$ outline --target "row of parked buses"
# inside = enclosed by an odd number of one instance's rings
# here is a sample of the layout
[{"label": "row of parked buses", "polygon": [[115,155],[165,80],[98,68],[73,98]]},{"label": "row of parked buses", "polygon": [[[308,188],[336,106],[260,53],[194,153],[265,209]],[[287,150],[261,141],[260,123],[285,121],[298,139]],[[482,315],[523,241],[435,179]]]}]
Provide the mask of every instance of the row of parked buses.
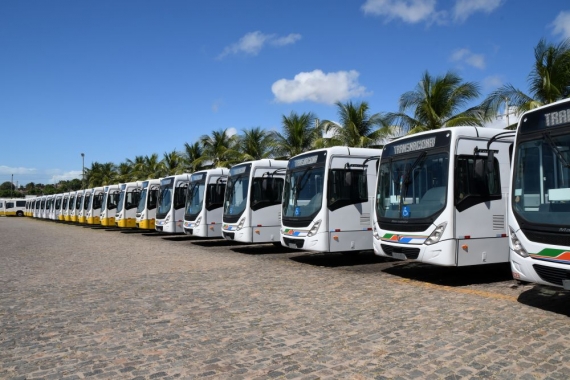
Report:
[{"label": "row of parked buses", "polygon": [[28,202],[27,215],[72,222],[154,230],[164,233],[182,233],[202,237],[220,237],[242,243],[271,243],[299,250],[346,253],[370,250],[381,256],[445,266],[463,266],[510,262],[513,277],[521,280],[570,289],[570,99],[536,109],[522,115],[517,132],[475,127],[453,127],[399,138],[385,145],[382,150],[362,148],[335,147],[306,152],[287,161],[266,159],[241,163],[229,169],[217,168],[145,181],[120,184],[37,198]]}]

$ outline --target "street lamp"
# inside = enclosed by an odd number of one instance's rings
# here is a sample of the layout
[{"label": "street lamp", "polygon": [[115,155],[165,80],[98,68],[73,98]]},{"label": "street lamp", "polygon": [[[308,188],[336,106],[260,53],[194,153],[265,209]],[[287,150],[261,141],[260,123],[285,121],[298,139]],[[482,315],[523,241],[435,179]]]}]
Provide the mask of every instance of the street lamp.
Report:
[{"label": "street lamp", "polygon": [[81,153],[82,159],[82,189],[84,189],[84,181],[85,177],[84,166],[84,155],[85,157],[84,153]]}]

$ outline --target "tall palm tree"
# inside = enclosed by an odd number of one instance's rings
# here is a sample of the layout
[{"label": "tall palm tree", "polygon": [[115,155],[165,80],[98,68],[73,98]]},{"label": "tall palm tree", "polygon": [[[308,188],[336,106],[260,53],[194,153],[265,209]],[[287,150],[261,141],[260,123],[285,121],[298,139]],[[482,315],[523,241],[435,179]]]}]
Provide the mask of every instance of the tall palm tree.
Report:
[{"label": "tall palm tree", "polygon": [[114,183],[115,173],[115,166],[112,162],[103,163],[93,162],[90,169],[86,169],[86,176],[87,182],[89,187],[92,187],[108,185]]},{"label": "tall palm tree", "polygon": [[201,157],[194,161],[197,164],[208,166],[213,168],[218,167],[229,167],[234,164],[240,162],[236,135],[229,136],[226,129],[214,131],[213,130],[212,135],[203,135],[200,139],[203,149],[203,153]]},{"label": "tall palm tree", "polygon": [[132,181],[135,179],[134,176],[133,167],[131,163],[127,160],[127,161],[120,163],[117,167],[116,165],[114,182],[117,183],[123,183]]},{"label": "tall palm tree", "polygon": [[131,166],[132,173],[131,177],[133,178],[130,180],[138,180],[145,179],[144,175],[142,171],[144,167],[144,156],[135,156],[134,160],[129,159],[128,158],[126,162]]},{"label": "tall palm tree", "polygon": [[272,157],[273,151],[275,145],[274,143],[273,134],[264,130],[260,127],[251,127],[253,128],[243,130],[243,134],[239,139],[239,147],[242,154],[242,161],[257,160]]},{"label": "tall palm tree", "polygon": [[197,161],[203,154],[203,149],[199,142],[197,142],[190,144],[186,142],[184,145],[184,150],[182,154],[183,159],[183,163],[186,171],[191,173],[202,169],[204,167]]},{"label": "tall palm tree", "polygon": [[321,126],[325,132],[332,135],[329,139],[328,146],[337,145],[356,147],[367,147],[380,145],[381,141],[389,134],[389,128],[384,126],[384,118],[382,114],[378,113],[371,115],[369,113],[369,106],[367,102],[362,102],[358,104],[354,104],[350,101],[344,104],[338,101],[336,104],[338,108],[339,122],[323,120]]},{"label": "tall palm tree", "polygon": [[[502,107],[507,113],[511,107],[515,108],[515,113],[519,115],[531,109],[570,97],[570,38],[556,44],[549,44],[542,38],[534,49],[535,61],[528,78],[530,94],[527,94],[510,84],[506,84],[494,91],[482,102],[481,107],[487,120],[491,120],[497,116]],[[509,130],[516,128],[516,124],[508,126]]]},{"label": "tall palm tree", "polygon": [[[399,99],[399,113],[387,113],[384,117],[384,125],[397,125],[410,134],[435,129],[465,125],[474,126],[483,126],[483,119],[479,107],[474,107],[464,110],[467,104],[480,96],[479,85],[473,82],[463,82],[462,78],[452,72],[448,72],[443,76],[433,77],[426,71],[423,75],[415,90],[404,93]],[[410,115],[405,112],[410,111]]]},{"label": "tall palm tree", "polygon": [[164,167],[165,175],[173,175],[178,174],[183,172],[184,168],[182,164],[183,159],[181,155],[174,149],[172,152],[164,152],[162,162]]},{"label": "tall palm tree", "polygon": [[321,137],[320,130],[315,124],[316,118],[313,113],[304,113],[300,115],[292,111],[288,116],[282,115],[282,133],[274,132],[273,138],[275,142],[275,153],[278,157],[288,159],[311,149],[314,147],[314,143]]}]

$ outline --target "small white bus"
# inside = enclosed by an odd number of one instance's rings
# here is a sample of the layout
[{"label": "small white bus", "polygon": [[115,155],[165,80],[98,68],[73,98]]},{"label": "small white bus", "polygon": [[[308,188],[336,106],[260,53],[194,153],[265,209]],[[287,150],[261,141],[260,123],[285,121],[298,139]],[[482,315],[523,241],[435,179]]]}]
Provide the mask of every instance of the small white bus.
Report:
[{"label": "small white bus", "polygon": [[142,182],[142,188],[140,197],[136,212],[136,227],[142,229],[155,230],[156,211],[159,191],[160,189],[160,179],[150,179]]},{"label": "small white bus", "polygon": [[115,184],[115,185],[104,186],[104,193],[101,205],[100,220],[102,226],[111,227],[115,227],[115,220],[116,210],[119,198],[120,192],[119,185]]},{"label": "small white bus", "polygon": [[183,174],[166,177],[161,180],[155,224],[155,230],[160,232],[169,233],[183,233],[184,211],[186,191],[189,183],[190,174]]},{"label": "small white bus", "polygon": [[90,189],[89,190],[90,194],[89,201],[87,205],[86,214],[86,223],[89,225],[101,225],[100,217],[101,211],[102,201],[104,194],[104,187],[95,187]]},{"label": "small white bus", "polygon": [[186,203],[184,219],[184,234],[202,237],[221,237],[222,216],[224,196],[226,187],[226,183],[229,172],[228,168],[214,168],[193,173],[190,178],[190,182],[186,197]]},{"label": "small white bus", "polygon": [[363,148],[337,147],[312,151],[291,158],[288,163],[283,199],[281,225],[281,244],[290,248],[322,252],[359,252],[373,249],[370,213],[373,201],[378,163],[381,151],[377,149]]},{"label": "small white bus", "polygon": [[288,162],[283,160],[264,159],[241,163],[234,166],[230,169],[225,192],[222,225],[222,236],[226,239],[246,243],[273,243],[280,246],[279,233],[281,225],[280,213],[285,172]]},{"label": "small white bus", "polygon": [[141,183],[137,181],[125,183],[120,184],[120,190],[115,219],[116,226],[123,228],[136,228],[136,213],[141,193]]}]

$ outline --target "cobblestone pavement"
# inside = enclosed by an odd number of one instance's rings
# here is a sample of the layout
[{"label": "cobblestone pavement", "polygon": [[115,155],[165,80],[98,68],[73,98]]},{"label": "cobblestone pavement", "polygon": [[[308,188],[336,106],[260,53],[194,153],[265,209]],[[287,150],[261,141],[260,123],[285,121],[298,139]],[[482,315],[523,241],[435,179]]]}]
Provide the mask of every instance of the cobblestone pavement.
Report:
[{"label": "cobblestone pavement", "polygon": [[313,254],[276,248],[271,245],[239,246],[220,240],[204,241],[183,236],[170,236],[88,228],[25,218],[0,218],[0,379],[10,379],[450,379],[570,379],[570,298],[566,293],[531,285],[518,285],[511,279],[508,265],[473,268],[439,268],[408,262],[387,261],[368,253],[352,256]]}]

